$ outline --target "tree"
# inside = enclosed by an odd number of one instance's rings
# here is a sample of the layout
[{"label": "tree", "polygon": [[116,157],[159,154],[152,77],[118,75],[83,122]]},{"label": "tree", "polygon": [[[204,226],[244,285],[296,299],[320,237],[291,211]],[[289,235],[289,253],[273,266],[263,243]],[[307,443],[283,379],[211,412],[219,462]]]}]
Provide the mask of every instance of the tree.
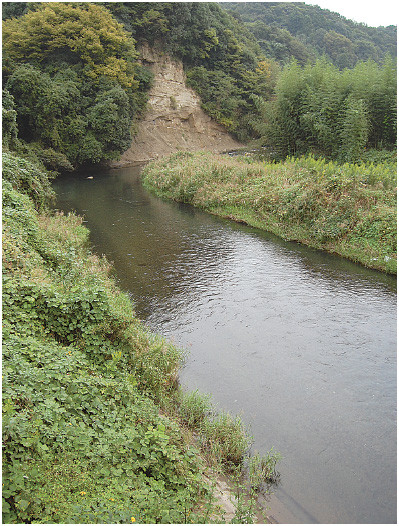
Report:
[{"label": "tree", "polygon": [[90,3],[43,3],[31,5],[29,11],[21,17],[6,20],[3,24],[4,49],[6,57],[6,66],[3,70],[6,88],[14,99],[20,136],[23,140],[51,153],[50,158],[61,158],[64,154],[74,166],[88,162],[92,163],[113,158],[128,148],[131,140],[130,129],[134,114],[142,110],[145,104],[145,97],[142,92],[149,87],[150,77],[135,61],[136,57],[134,41],[125,31],[120,23],[116,21],[105,7]]},{"label": "tree", "polygon": [[2,19],[5,20],[9,18],[19,17],[26,13],[28,9],[28,2],[2,2]]},{"label": "tree", "polygon": [[273,112],[274,116],[274,121],[273,126],[277,127],[273,133],[278,141],[277,146],[284,155],[292,155],[301,152],[305,139],[304,132],[300,121],[302,93],[305,87],[305,80],[303,74],[303,70],[295,60],[285,67],[276,85],[276,99],[275,101],[276,111]]},{"label": "tree", "polygon": [[7,87],[13,95],[17,103],[18,122],[22,138],[29,140],[41,140],[44,146],[59,149],[62,144],[62,134],[65,117],[75,114],[77,109],[76,101],[80,98],[80,92],[76,81],[61,79],[51,79],[50,75],[42,72],[30,64],[18,66],[7,82]]},{"label": "tree", "polygon": [[342,128],[340,136],[341,141],[340,156],[341,160],[352,162],[358,161],[361,157],[361,155],[367,144],[369,129],[369,124],[365,102],[361,99],[357,100],[352,96],[347,99],[345,106],[346,106],[342,123]]},{"label": "tree", "polygon": [[386,64],[380,66],[372,61],[358,64],[355,68],[341,71],[324,58],[311,65],[301,68],[295,61],[286,66],[278,79],[274,95],[269,103],[265,103],[259,98],[253,98],[261,114],[261,119],[254,122],[254,127],[262,137],[262,143],[271,146],[282,157],[288,155],[305,153],[311,151],[333,158],[349,161],[356,161],[360,159],[366,147],[394,147],[396,143],[396,68],[392,60],[387,59]]},{"label": "tree", "polygon": [[102,148],[108,158],[114,157],[118,152],[126,150],[129,146],[131,141],[129,130],[131,119],[129,111],[129,100],[127,95],[121,87],[116,86],[108,90],[101,92],[97,95],[95,103],[90,109],[88,113],[88,123],[90,128],[94,133],[96,138],[101,142]]},{"label": "tree", "polygon": [[94,79],[103,76],[116,80],[125,88],[134,87],[134,63],[136,56],[134,41],[124,30],[122,25],[117,22],[105,8],[94,3],[55,3],[39,3],[37,9],[29,12],[19,18],[10,19],[3,22],[3,47],[7,54],[16,62],[28,61],[37,64],[50,64],[56,62],[65,61],[72,64],[79,62],[84,65],[84,72],[89,78]]}]

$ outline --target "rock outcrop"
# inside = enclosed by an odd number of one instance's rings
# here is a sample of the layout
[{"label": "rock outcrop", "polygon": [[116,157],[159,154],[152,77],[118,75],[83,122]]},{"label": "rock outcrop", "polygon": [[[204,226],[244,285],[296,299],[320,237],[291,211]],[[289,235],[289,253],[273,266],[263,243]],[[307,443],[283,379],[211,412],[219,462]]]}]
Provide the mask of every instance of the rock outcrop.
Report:
[{"label": "rock outcrop", "polygon": [[201,101],[199,97],[193,90],[186,86],[182,63],[165,54],[155,52],[147,47],[140,49],[141,60],[143,64],[151,69],[154,74],[154,82],[149,94],[146,113],[138,125],[138,131],[134,138],[130,147],[113,166],[121,166],[140,163],[159,158],[180,150],[187,151],[205,150],[215,152],[221,152],[235,149],[243,146],[230,136],[224,128],[209,117],[201,108]]}]

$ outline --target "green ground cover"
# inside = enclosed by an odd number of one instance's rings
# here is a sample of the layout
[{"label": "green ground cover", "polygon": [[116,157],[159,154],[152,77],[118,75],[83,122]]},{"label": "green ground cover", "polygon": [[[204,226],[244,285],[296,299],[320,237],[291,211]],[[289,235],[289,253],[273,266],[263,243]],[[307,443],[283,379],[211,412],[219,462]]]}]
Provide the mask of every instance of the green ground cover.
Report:
[{"label": "green ground cover", "polygon": [[341,164],[311,157],[290,158],[280,163],[260,162],[247,157],[232,158],[204,153],[191,153],[181,152],[148,165],[143,170],[143,184],[160,196],[192,204],[214,214],[240,221],[271,232],[287,240],[297,241],[312,247],[340,255],[369,267],[391,273],[396,273],[397,248],[396,209],[396,165],[394,161],[381,163]]}]

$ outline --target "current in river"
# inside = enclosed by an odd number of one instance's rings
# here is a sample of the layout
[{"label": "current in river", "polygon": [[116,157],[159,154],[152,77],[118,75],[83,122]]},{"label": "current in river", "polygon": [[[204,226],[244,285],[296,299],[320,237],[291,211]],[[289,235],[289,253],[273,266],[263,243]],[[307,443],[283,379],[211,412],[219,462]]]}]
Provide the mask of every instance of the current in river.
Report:
[{"label": "current in river", "polygon": [[254,438],[253,450],[264,454],[272,447],[283,456],[279,463],[280,483],[267,502],[272,516],[280,523],[396,523],[396,278],[355,265],[347,260],[280,239],[262,231],[215,217],[187,205],[161,200],[145,190],[141,184],[139,166],[114,170],[101,170],[94,172],[59,178],[54,184],[58,199],[58,208],[84,215],[95,251],[113,262],[120,287],[130,294],[137,314],[151,329],[188,351],[188,358],[179,378],[184,387],[210,394],[220,408],[241,416]]}]

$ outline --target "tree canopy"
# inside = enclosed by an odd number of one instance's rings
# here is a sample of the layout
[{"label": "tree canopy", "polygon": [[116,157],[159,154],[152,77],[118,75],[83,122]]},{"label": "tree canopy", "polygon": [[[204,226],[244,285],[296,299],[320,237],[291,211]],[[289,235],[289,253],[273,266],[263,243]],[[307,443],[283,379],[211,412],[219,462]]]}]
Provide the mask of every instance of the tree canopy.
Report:
[{"label": "tree canopy", "polygon": [[358,63],[355,68],[342,71],[324,59],[320,59],[315,64],[302,67],[295,61],[286,66],[278,79],[273,100],[266,102],[260,98],[254,97],[263,116],[253,125],[261,136],[264,144],[272,145],[281,157],[314,151],[327,157],[344,161],[358,161],[366,148],[394,148],[396,143],[396,65],[390,58],[381,66],[372,61]]},{"label": "tree canopy", "polygon": [[3,71],[5,86],[14,101],[20,138],[27,142],[38,144],[45,150],[51,149],[64,155],[75,166],[87,163],[95,163],[116,157],[130,145],[131,138],[130,131],[133,118],[144,107],[145,99],[143,92],[148,86],[149,77],[138,64],[134,39],[104,6],[93,3],[41,3],[31,5],[18,16],[3,21]]},{"label": "tree canopy", "polygon": [[372,28],[349,21],[335,13],[299,2],[236,3],[174,2],[30,3],[4,2],[3,7],[3,83],[5,90],[3,120],[5,147],[17,147],[27,143],[47,153],[42,155],[53,166],[56,161],[65,166],[95,163],[118,157],[130,144],[132,124],[144,109],[151,80],[151,72],[139,63],[136,46],[146,43],[183,61],[188,84],[201,96],[203,109],[242,142],[257,138],[282,156],[311,150],[335,158],[356,159],[365,148],[376,147],[392,148],[396,143],[396,70],[394,61],[386,53],[396,56],[396,27]]},{"label": "tree canopy", "polygon": [[310,5],[303,2],[225,2],[220,4],[237,16],[255,36],[266,56],[285,63],[289,62],[292,56],[297,59],[299,63],[304,63],[303,58],[320,58],[325,54],[338,68],[354,67],[357,61],[371,59],[382,64],[386,55],[396,56],[397,50],[397,27],[393,25],[386,27],[369,27],[364,24],[355,22],[327,9],[323,9],[316,5]]},{"label": "tree canopy", "polygon": [[31,11],[19,18],[14,18],[7,20],[3,23],[3,50],[13,60],[19,63],[27,60],[34,63],[47,65],[55,62],[81,63],[87,76],[93,79],[103,76],[116,80],[124,87],[132,87],[134,80],[134,70],[133,65],[137,56],[134,41],[104,7],[94,3],[54,3],[40,3],[35,10]]}]

